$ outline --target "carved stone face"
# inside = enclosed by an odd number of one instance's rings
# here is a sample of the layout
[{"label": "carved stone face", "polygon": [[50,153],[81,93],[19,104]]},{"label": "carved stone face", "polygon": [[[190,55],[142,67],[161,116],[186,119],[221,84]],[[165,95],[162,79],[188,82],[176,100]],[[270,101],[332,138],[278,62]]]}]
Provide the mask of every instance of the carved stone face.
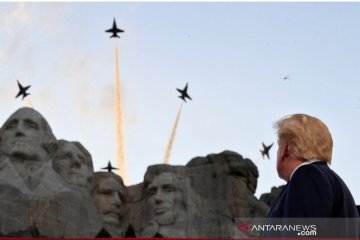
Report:
[{"label": "carved stone face", "polygon": [[93,176],[93,172],[91,166],[91,159],[87,159],[83,152],[73,143],[67,141],[60,149],[53,160],[53,164],[56,171],[62,178],[67,183],[81,187],[89,187],[89,178]]},{"label": "carved stone face", "polygon": [[181,212],[185,211],[184,195],[180,190],[175,183],[173,174],[169,173],[162,173],[154,178],[154,180],[148,185],[147,192],[148,196],[147,200],[150,207],[151,211],[152,220],[154,220],[160,225],[170,225],[174,224],[175,216]]},{"label": "carved stone face", "polygon": [[250,170],[248,174],[247,185],[250,191],[254,194],[256,190],[257,186],[257,178]]},{"label": "carved stone face", "polygon": [[119,225],[121,218],[121,206],[123,201],[124,191],[124,187],[114,178],[110,176],[110,177],[97,178],[96,183],[97,186],[93,194],[96,203],[101,213],[106,224],[115,225]]},{"label": "carved stone face", "polygon": [[22,157],[33,160],[37,160],[42,159],[39,154],[46,154],[41,144],[46,141],[47,137],[42,125],[42,121],[43,117],[37,112],[31,109],[25,108],[19,110],[12,115],[6,122],[2,128],[2,133],[0,147],[2,152],[8,155]]}]

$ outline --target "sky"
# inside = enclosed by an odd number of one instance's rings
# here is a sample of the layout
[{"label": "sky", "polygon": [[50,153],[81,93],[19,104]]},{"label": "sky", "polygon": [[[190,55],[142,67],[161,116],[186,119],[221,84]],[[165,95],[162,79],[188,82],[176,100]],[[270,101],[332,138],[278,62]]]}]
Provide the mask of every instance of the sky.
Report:
[{"label": "sky", "polygon": [[[28,106],[28,101],[14,98],[18,91],[17,79],[24,85],[31,85],[29,99],[34,107],[48,120],[57,138],[80,142],[91,152],[96,172],[110,160],[116,165],[116,146],[114,108],[115,46],[119,48],[119,69],[124,120],[123,125],[124,146],[129,184],[141,183],[147,166],[162,162],[173,126],[181,103],[176,88],[182,88],[188,83],[188,92],[193,100],[183,104],[169,161],[173,165],[186,165],[192,158],[229,150],[234,151],[255,162],[260,174],[256,196],[270,191],[271,187],[286,184],[277,176],[276,167],[277,136],[272,124],[282,117],[294,113],[305,113],[320,118],[330,129],[334,142],[332,169],[341,176],[353,194],[356,204],[360,204],[359,174],[360,112],[360,27],[360,3],[259,3],[234,2],[230,3],[150,3],[127,3],[123,2],[93,3],[4,3],[0,4],[0,85],[2,90],[0,96],[0,120],[1,124],[20,107]],[[111,27],[115,17],[118,27],[125,30],[120,39],[110,39],[105,30]],[[270,152],[270,160],[262,158],[260,151],[262,142],[274,145]]]}]

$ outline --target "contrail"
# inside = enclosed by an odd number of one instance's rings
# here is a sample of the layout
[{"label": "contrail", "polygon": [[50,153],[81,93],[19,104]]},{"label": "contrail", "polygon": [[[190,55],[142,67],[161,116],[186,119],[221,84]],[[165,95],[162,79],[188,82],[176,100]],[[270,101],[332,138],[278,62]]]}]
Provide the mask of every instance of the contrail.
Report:
[{"label": "contrail", "polygon": [[169,162],[172,148],[176,133],[177,127],[179,120],[183,104],[183,102],[181,102],[180,108],[179,108],[175,122],[174,126],[173,127],[172,131],[167,147],[163,161],[164,164],[168,164]]},{"label": "contrail", "polygon": [[31,100],[29,100],[31,99],[27,97],[26,100],[27,98],[27,103],[30,108],[33,108],[33,105]]},{"label": "contrail", "polygon": [[121,89],[119,73],[119,69],[118,50],[117,45],[115,45],[115,113],[116,135],[116,139],[117,147],[116,145],[117,160],[119,168],[119,174],[122,178],[124,182],[125,185],[128,185],[128,178],[126,170],[125,152],[124,147],[123,123],[122,103],[121,94]]}]

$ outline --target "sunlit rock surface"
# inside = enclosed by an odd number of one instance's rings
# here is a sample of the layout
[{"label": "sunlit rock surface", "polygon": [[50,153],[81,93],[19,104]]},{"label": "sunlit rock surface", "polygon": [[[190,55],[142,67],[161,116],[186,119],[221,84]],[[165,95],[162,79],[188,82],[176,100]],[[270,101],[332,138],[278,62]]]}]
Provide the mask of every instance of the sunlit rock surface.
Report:
[{"label": "sunlit rock surface", "polygon": [[0,130],[0,236],[65,238],[122,237],[210,238],[233,238],[237,236],[236,224],[238,218],[265,217],[280,191],[274,187],[270,193],[262,195],[262,202],[254,196],[257,186],[258,170],[252,161],[235,152],[230,151],[193,158],[184,166],[175,166],[160,164],[149,166],[144,174],[144,182],[130,186],[125,186],[120,176],[111,172],[94,172],[91,155],[81,143],[64,140],[57,140],[45,118],[38,112],[30,108],[21,108],[8,118]]}]

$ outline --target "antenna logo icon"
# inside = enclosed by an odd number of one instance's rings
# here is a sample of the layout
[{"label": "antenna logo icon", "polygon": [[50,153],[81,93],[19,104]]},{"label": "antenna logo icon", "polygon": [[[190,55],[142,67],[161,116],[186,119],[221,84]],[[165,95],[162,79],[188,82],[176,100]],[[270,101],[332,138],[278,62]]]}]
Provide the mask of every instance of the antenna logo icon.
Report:
[{"label": "antenna logo icon", "polygon": [[246,234],[250,234],[249,229],[249,223],[247,222],[239,226],[237,226],[237,229],[241,231]]}]

